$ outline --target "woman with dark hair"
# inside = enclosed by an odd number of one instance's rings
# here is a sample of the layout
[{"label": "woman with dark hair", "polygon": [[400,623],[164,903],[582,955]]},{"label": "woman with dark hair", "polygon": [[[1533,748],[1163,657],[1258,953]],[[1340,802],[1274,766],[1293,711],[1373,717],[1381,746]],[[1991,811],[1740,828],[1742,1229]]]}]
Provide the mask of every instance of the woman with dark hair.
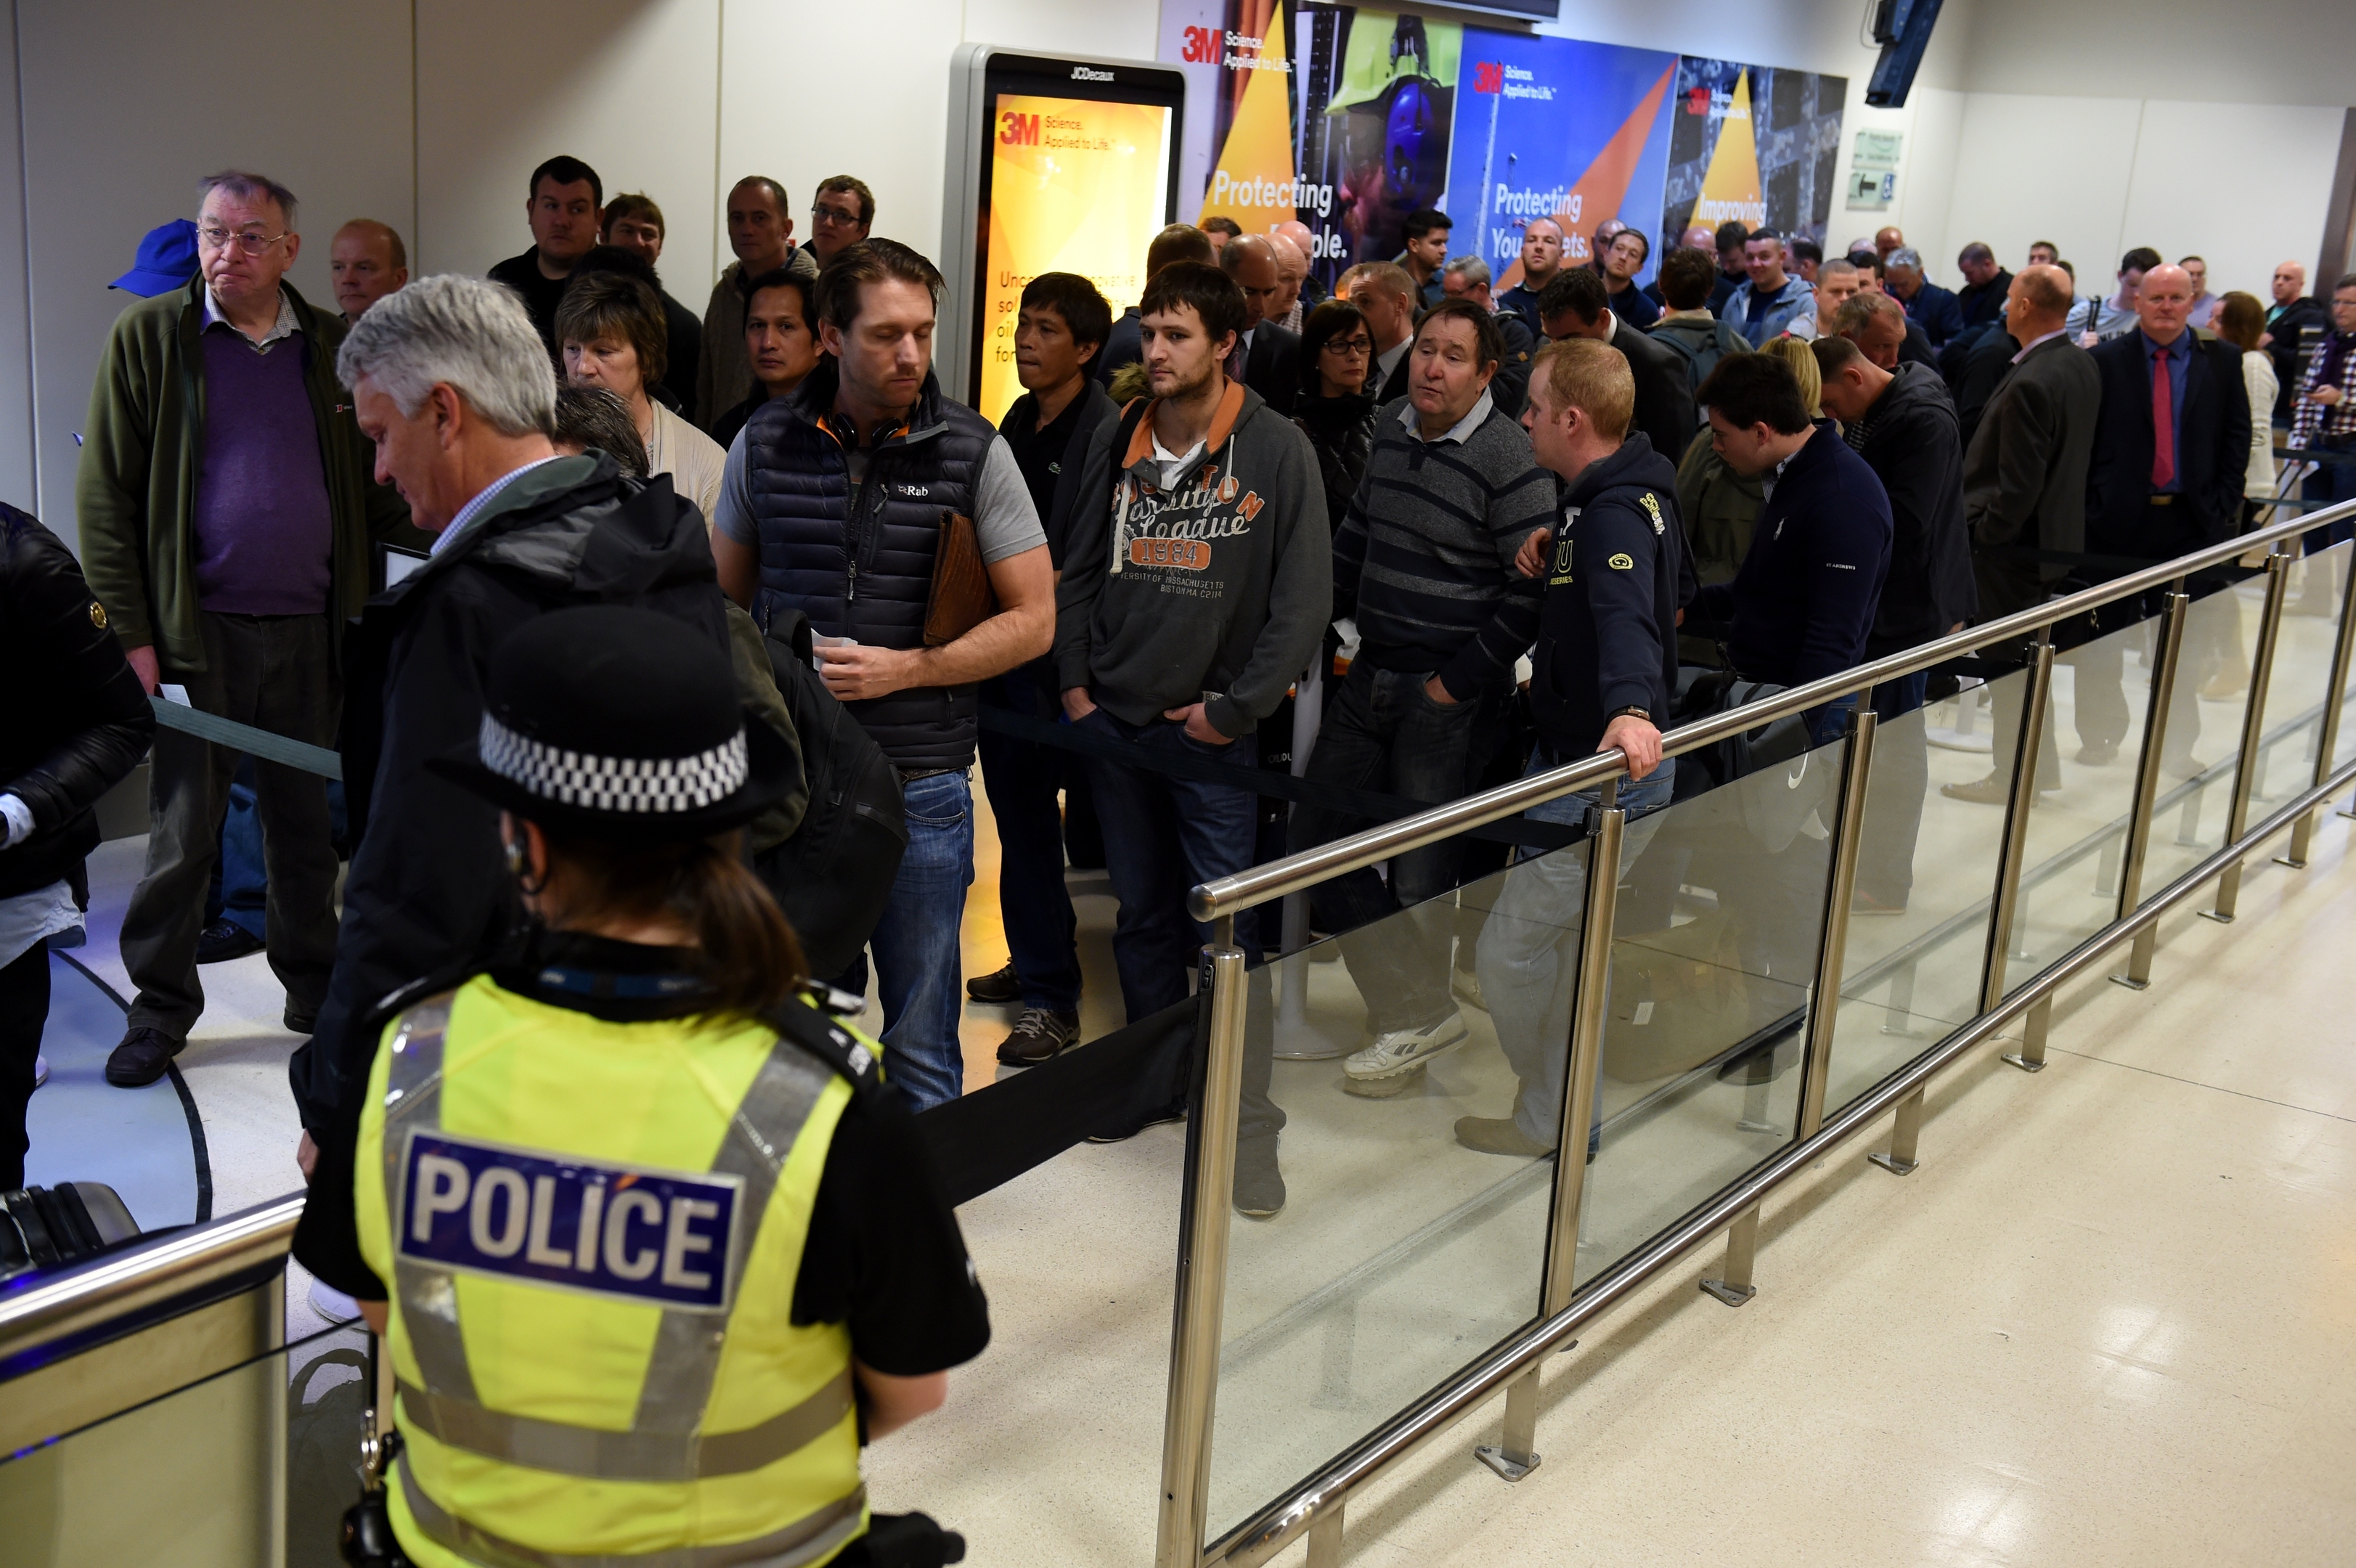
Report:
[{"label": "woman with dark hair", "polygon": [[1660,317],[1661,307],[1637,286],[1634,280],[1649,256],[1649,241],[1640,229],[1625,227],[1613,235],[1600,258],[1607,287],[1608,304],[1614,315],[1633,328],[1646,329]]},{"label": "woman with dark hair", "polygon": [[[738,706],[726,653],[674,619],[632,606],[561,609],[526,622],[491,655],[478,741],[426,765],[498,807],[505,859],[530,926],[488,963],[422,980],[388,998],[359,1132],[351,1223],[379,1289],[359,1298],[398,1380],[399,1459],[347,1527],[424,1565],[508,1560],[584,1562],[816,1562],[873,1531],[876,1560],[922,1561],[882,1538],[939,1532],[929,1522],[867,1514],[859,1447],[941,1405],[948,1370],[988,1341],[987,1309],[928,1151],[899,1093],[880,1077],[881,1046],[815,1008],[795,933],[740,854],[743,827],[799,781],[793,746]],[[584,1495],[627,1495],[628,1507],[584,1508]]]},{"label": "woman with dark hair", "polygon": [[1373,442],[1375,399],[1364,389],[1373,354],[1372,331],[1356,304],[1336,298],[1316,306],[1303,322],[1301,350],[1301,392],[1295,408],[1295,421],[1307,435],[1318,458],[1327,506],[1329,528],[1338,531],[1365,469]]}]

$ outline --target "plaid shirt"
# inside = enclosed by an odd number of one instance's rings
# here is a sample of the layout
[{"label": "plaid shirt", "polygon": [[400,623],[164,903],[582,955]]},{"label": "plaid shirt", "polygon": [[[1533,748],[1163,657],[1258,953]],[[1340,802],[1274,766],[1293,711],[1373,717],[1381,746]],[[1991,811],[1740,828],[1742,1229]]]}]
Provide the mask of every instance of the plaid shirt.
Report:
[{"label": "plaid shirt", "polygon": [[[2356,334],[2334,332],[2325,336],[2316,347],[2296,407],[2288,447],[2301,449],[2321,444],[2338,444],[2356,439]],[[2337,386],[2343,394],[2339,402],[2327,406],[2308,400],[2307,394],[2324,385]]]}]

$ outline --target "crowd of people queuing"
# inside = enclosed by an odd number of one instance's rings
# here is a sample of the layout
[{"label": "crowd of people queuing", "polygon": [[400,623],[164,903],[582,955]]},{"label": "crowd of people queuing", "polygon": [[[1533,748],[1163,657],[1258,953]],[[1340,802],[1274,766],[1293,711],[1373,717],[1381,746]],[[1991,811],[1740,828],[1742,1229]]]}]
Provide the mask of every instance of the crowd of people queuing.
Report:
[{"label": "crowd of people queuing", "polygon": [[[583,605],[624,605],[668,627],[605,630],[722,667],[734,615],[805,618],[822,682],[898,772],[906,848],[865,952],[835,988],[880,995],[883,1078],[908,1111],[959,1096],[965,996],[1019,1008],[999,1059],[1041,1064],[1078,1040],[1081,978],[1066,860],[1100,858],[1118,900],[1116,971],[1130,1020],[1184,1001],[1204,932],[1185,910],[1189,887],[1367,826],[1351,808],[1308,804],[1273,821],[1248,775],[1290,742],[1267,731],[1303,673],[1347,657],[1302,770],[1309,784],[1428,804],[1617,748],[1632,825],[1675,798],[1678,764],[1661,755],[1684,664],[1798,686],[2037,603],[2061,588],[2231,537],[2277,488],[2276,426],[2294,457],[2356,449],[2356,275],[2313,300],[2294,261],[2259,295],[2211,290],[2203,261],[2132,250],[2098,295],[2041,241],[2015,273],[1972,243],[1949,290],[1894,227],[1841,254],[1738,223],[1687,229],[1641,287],[1652,240],[1613,221],[1574,265],[1556,219],[1528,221],[1513,283],[1450,247],[1447,214],[1414,214],[1400,254],[1314,283],[1306,229],[1173,224],[1152,238],[1138,300],[1055,272],[1025,284],[1013,344],[1023,394],[995,428],[941,386],[931,362],[944,279],[924,254],[875,233],[876,197],[855,176],[820,182],[803,244],[783,186],[749,176],[725,199],[731,261],[696,313],[664,284],[662,208],[561,156],[530,174],[528,250],[477,277],[411,278],[400,234],[357,219],[334,237],[332,309],[285,281],[302,243],[294,193],[250,173],[207,178],[197,219],[152,234],[99,366],[76,493],[80,565],[30,517],[1,515],[8,628],[69,626],[40,707],[0,733],[1,1190],[19,1183],[48,937],[70,923],[69,869],[94,839],[91,807],[149,741],[140,688],[342,755],[342,783],[155,729],[148,859],[122,931],[135,997],[106,1076],[132,1087],[163,1075],[204,1008],[198,965],[262,949],[284,987],[313,1209],[297,1248],[323,1280],[378,1301],[385,1253],[351,1212],[357,1156],[388,1147],[373,1122],[389,997],[483,961],[553,885],[594,882],[578,838],[520,837],[455,754],[554,755],[502,726],[500,647]],[[1370,1093],[1466,1040],[1463,1006],[1487,1006],[1523,1087],[1512,1115],[1460,1123],[1467,1147],[1530,1156],[1554,1147],[1563,1037],[1544,1012],[1579,889],[1551,871],[1521,878],[1477,939],[1447,893],[1499,860],[1446,843],[1324,883],[1313,902],[1367,1006],[1367,1039],[1344,1072]],[[866,1396],[923,1405],[905,1387],[979,1349],[965,1303],[927,1328],[870,1301],[918,1263],[862,1254],[849,1318]],[[965,980],[958,936],[976,851],[969,773],[978,758],[998,829],[1007,965]],[[1235,1205],[1263,1218],[1285,1203],[1265,1042],[1248,1062]],[[1898,851],[1860,866],[1858,909],[1903,910],[1927,763],[1895,755]],[[2128,728],[2115,648],[2078,668],[2079,762],[2110,762]],[[986,582],[985,609],[944,625],[942,582],[953,566]],[[2008,794],[2009,728],[2000,711],[1993,773],[1945,793],[1993,805]],[[849,1219],[887,1146],[871,1139],[834,1186]],[[983,723],[985,705],[1087,741],[1075,752]],[[1921,675],[1870,693],[1885,720],[1924,704]],[[2308,498],[2356,495],[2356,464],[2324,462]],[[631,793],[568,762],[575,805]],[[1807,716],[1817,744],[1843,733],[1852,699]],[[1576,828],[1594,801],[1573,795],[1532,816]],[[407,551],[415,570],[383,592],[380,543]],[[1272,937],[1248,912],[1236,936],[1256,964]],[[543,669],[546,702],[596,705]]]}]

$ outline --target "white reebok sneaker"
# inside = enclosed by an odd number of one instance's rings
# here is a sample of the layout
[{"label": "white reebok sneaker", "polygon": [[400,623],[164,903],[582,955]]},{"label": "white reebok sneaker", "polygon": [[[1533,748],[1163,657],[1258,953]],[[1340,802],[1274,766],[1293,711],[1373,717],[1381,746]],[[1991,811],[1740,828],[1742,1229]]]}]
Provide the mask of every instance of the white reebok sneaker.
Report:
[{"label": "white reebok sneaker", "polygon": [[1468,1028],[1460,1012],[1451,1011],[1446,1018],[1427,1029],[1389,1030],[1378,1035],[1370,1046],[1347,1057],[1344,1071],[1353,1079],[1366,1080],[1386,1078],[1406,1071],[1456,1048],[1467,1039]]}]

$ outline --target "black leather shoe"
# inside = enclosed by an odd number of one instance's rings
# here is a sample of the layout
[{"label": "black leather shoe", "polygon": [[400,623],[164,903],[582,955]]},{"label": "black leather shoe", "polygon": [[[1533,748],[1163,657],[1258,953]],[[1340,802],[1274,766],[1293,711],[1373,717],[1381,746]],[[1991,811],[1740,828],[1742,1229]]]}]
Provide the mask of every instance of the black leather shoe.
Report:
[{"label": "black leather shoe", "polygon": [[264,943],[235,922],[225,917],[205,927],[200,933],[196,952],[196,960],[200,965],[230,961],[263,950]]},{"label": "black leather shoe", "polygon": [[988,1004],[1002,1005],[1020,1001],[1023,988],[1011,960],[998,971],[969,980],[966,986],[970,1000]]},{"label": "black leather shoe", "polygon": [[998,1049],[997,1061],[1007,1065],[1032,1066],[1047,1061],[1077,1041],[1079,1031],[1078,1013],[1026,1007],[1006,1040]]},{"label": "black leather shoe", "polygon": [[290,1031],[296,1034],[307,1036],[315,1032],[316,1014],[298,1014],[290,1008],[283,1015],[282,1023]]},{"label": "black leather shoe", "polygon": [[164,1076],[171,1060],[182,1051],[185,1041],[174,1040],[158,1029],[147,1026],[132,1027],[110,1055],[105,1070],[106,1082],[117,1087],[134,1088],[150,1084]]}]

